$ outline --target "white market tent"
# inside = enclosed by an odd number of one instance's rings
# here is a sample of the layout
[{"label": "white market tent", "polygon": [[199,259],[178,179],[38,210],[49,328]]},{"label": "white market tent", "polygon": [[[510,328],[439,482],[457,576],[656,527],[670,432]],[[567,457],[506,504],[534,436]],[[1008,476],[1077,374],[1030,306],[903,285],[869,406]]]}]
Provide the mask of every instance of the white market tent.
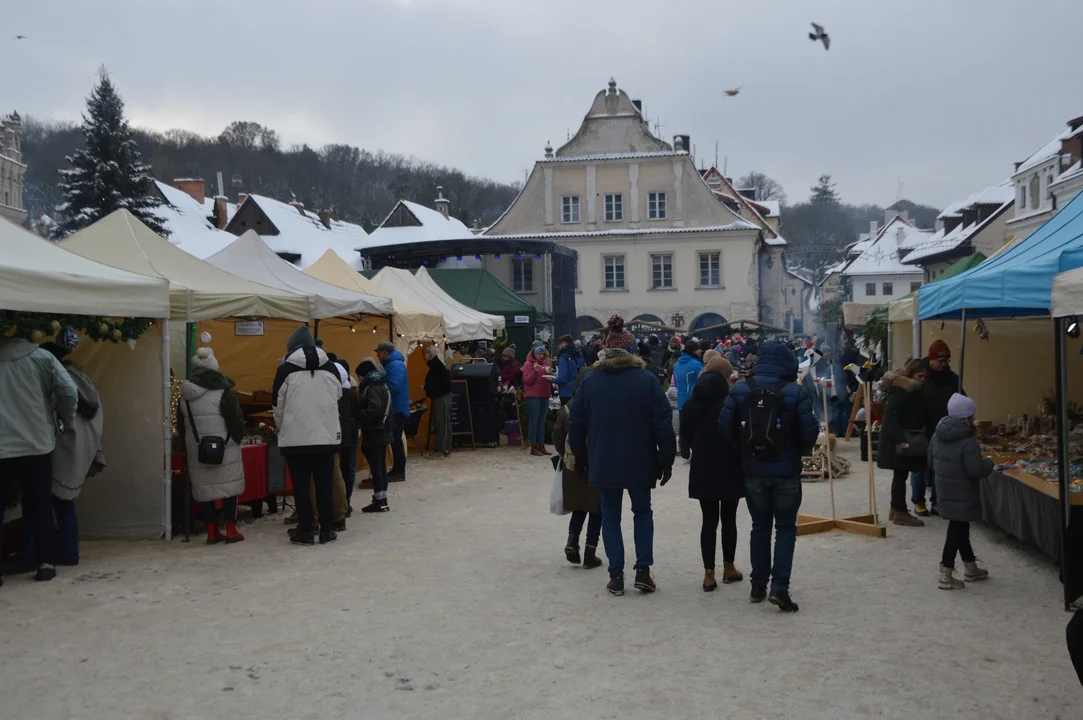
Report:
[{"label": "white market tent", "polygon": [[205,319],[239,316],[256,316],[282,318],[304,321],[308,319],[308,299],[303,295],[250,282],[198,259],[161,238],[128,211],[121,209],[62,241],[61,247],[82,256],[145,276],[164,278],[170,283],[171,319],[189,322]]},{"label": "white market tent", "polygon": [[391,298],[348,290],[306,274],[277,255],[255,231],[248,230],[224,249],[207,258],[205,262],[225,271],[254,282],[288,292],[295,292],[309,297],[309,319],[319,319],[344,316],[353,314],[392,315],[396,309]]},{"label": "white market tent", "polygon": [[397,297],[402,297],[411,303],[423,307],[432,307],[443,314],[446,333],[446,341],[454,343],[476,340],[492,340],[495,330],[504,328],[505,320],[502,316],[495,316],[477,312],[458,303],[441,291],[437,292],[426,286],[408,270],[385,267],[372,278],[373,284]]},{"label": "white market tent", "polygon": [[425,287],[437,295],[449,305],[464,313],[476,315],[486,323],[492,323],[493,330],[504,330],[506,326],[506,318],[501,315],[493,315],[482,312],[460,302],[449,294],[432,278],[427,269],[423,265],[415,273],[415,278]]},{"label": "white market tent", "polygon": [[0,225],[0,309],[30,312],[83,314],[90,313],[108,316],[169,317],[168,286],[161,279],[149,278],[96,262],[64,250],[10,222],[4,220]]},{"label": "white market tent", "polygon": [[1072,315],[1083,316],[1083,266],[1075,269],[1060,273],[1054,277],[1052,287],[1052,303],[1051,314],[1055,317],[1063,317]]},{"label": "white market tent", "polygon": [[385,288],[381,288],[351,267],[334,250],[328,250],[314,263],[305,270],[304,274],[339,287],[370,295],[382,295],[390,297],[394,305],[394,326],[397,348],[405,354],[420,342],[427,341],[442,344],[445,336],[444,315],[437,310],[416,305]]}]

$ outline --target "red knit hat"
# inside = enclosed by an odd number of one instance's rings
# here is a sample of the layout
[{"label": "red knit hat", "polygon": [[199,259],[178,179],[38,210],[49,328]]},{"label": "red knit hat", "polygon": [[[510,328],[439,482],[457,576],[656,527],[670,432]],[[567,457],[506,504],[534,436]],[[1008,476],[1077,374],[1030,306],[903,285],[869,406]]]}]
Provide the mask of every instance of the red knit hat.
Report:
[{"label": "red knit hat", "polygon": [[928,354],[928,359],[931,360],[943,359],[948,360],[951,356],[951,352],[946,342],[940,339],[936,339],[930,344]]},{"label": "red knit hat", "polygon": [[617,348],[626,349],[635,344],[635,337],[629,332],[624,330],[624,320],[620,315],[616,314],[609,319],[606,325],[607,333],[604,344],[606,348]]}]

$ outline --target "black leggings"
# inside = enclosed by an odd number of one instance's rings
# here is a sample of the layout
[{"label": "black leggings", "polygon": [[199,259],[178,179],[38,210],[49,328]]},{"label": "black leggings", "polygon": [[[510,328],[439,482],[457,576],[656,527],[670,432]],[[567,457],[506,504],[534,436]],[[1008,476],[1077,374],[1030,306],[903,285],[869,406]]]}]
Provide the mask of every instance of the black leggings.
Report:
[{"label": "black leggings", "polygon": [[736,516],[739,500],[714,501],[700,500],[700,504],[703,518],[700,539],[704,569],[711,570],[715,569],[715,549],[717,538],[717,528],[720,521],[722,526],[722,538],[723,558],[725,563],[734,563],[737,539]]},{"label": "black leggings", "polygon": [[893,474],[891,487],[890,506],[893,511],[905,513],[908,512],[906,497],[907,482],[911,471],[898,467],[893,470]]},{"label": "black leggings", "polygon": [[948,524],[947,533],[942,558],[942,565],[946,567],[953,567],[957,552],[964,562],[973,562],[975,558],[969,538],[970,528],[969,522],[951,520]]}]

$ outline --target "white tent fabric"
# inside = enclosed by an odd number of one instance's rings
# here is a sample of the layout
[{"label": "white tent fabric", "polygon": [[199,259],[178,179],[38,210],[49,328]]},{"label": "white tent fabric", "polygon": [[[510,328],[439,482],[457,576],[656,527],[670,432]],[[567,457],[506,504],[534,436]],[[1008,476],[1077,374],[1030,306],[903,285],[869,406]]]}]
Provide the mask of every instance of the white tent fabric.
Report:
[{"label": "white tent fabric", "polygon": [[435,293],[450,305],[465,313],[476,315],[487,323],[492,323],[493,330],[503,330],[506,326],[506,319],[501,315],[491,315],[472,308],[458,301],[445,291],[431,276],[425,267],[421,267],[416,271],[415,276],[420,283]]},{"label": "white tent fabric", "polygon": [[0,220],[0,309],[28,312],[88,314],[163,318],[169,316],[168,286],[159,278],[150,278],[98,263],[67,251],[5,220]]},{"label": "white tent fabric", "polygon": [[396,346],[407,355],[410,348],[423,341],[442,343],[445,336],[444,315],[437,310],[416,305],[376,285],[370,280],[352,268],[334,250],[329,250],[314,263],[304,270],[304,274],[339,287],[370,295],[389,296],[394,305],[394,328],[396,336]]},{"label": "white tent fabric", "polygon": [[888,303],[888,316],[889,322],[913,321],[916,317],[917,295],[915,294]]},{"label": "white tent fabric", "polygon": [[423,307],[431,307],[443,313],[447,341],[453,343],[474,340],[491,340],[498,325],[502,328],[505,321],[502,317],[493,316],[477,312],[459,304],[442,292],[438,293],[421,283],[419,279],[407,270],[385,267],[378,272],[372,280],[375,285],[386,290],[395,297],[402,297],[410,303]]},{"label": "white tent fabric", "polygon": [[169,280],[171,318],[188,322],[236,316],[260,316],[304,321],[308,319],[308,300],[305,296],[253,283],[226,272],[194,257],[157,235],[128,211],[122,209],[114,212],[90,226],[72,235],[60,243],[61,247],[84,257],[141,275]]},{"label": "white tent fabric", "polygon": [[1083,267],[1057,274],[1054,278],[1052,285],[1052,303],[1051,312],[1054,317],[1061,317],[1071,315],[1083,315]]},{"label": "white tent fabric", "polygon": [[220,252],[206,258],[205,262],[225,271],[254,282],[288,292],[295,292],[309,297],[309,319],[320,319],[357,314],[392,315],[395,309],[391,299],[348,290],[306,274],[280,257],[252,230],[248,230]]}]

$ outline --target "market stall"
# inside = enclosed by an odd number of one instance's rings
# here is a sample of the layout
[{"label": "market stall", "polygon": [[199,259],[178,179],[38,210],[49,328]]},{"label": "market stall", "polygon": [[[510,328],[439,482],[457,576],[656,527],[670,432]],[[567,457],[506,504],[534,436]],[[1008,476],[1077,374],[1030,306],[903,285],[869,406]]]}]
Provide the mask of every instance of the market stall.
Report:
[{"label": "market stall", "polygon": [[[245,280],[198,259],[161,238],[126,210],[119,210],[59,243],[61,247],[84,257],[144,276],[167,280],[169,285],[170,317],[177,324],[227,317],[258,317],[285,318],[303,322],[308,319],[309,301],[306,296],[269,287]],[[114,358],[96,359],[101,365],[99,374],[109,380],[104,389],[99,385],[105,407],[115,398],[131,396],[135,382],[155,383],[158,388],[170,388],[170,368],[159,363],[154,367],[133,358],[131,363],[119,362]],[[185,377],[187,350],[171,354],[178,363],[172,366],[174,378]],[[154,451],[171,465],[171,447],[154,444]],[[172,496],[170,487],[165,498],[165,518],[172,518]],[[169,343],[183,346],[184,334],[166,333]],[[145,410],[128,407],[138,417],[146,417]],[[137,357],[144,349],[142,340],[135,349]],[[172,524],[166,521],[166,535],[170,536]],[[87,351],[99,356],[101,349],[91,348]],[[223,366],[223,372],[229,375],[231,370]],[[99,375],[92,375],[97,383]]]},{"label": "market stall", "polygon": [[[1071,407],[1067,401],[1068,393],[1066,389],[1073,378],[1076,386],[1083,384],[1079,373],[1068,373],[1068,357],[1083,355],[1083,348],[1075,349],[1080,337],[1079,318],[1083,311],[1083,248],[1061,254],[1061,269],[1074,268],[1058,274],[1053,278],[1051,313],[1055,319],[1060,342],[1057,349],[1058,368],[1062,390],[1057,398],[1059,483],[1061,498],[1070,497],[1070,501],[1061,503],[1060,516],[1063,520],[1063,540],[1065,551],[1065,604],[1078,605],[1083,591],[1083,508],[1079,507],[1083,498],[1083,469],[1079,468],[1083,460],[1083,449],[1072,445],[1072,435],[1083,435],[1083,413],[1079,407]],[[1069,414],[1075,425],[1075,430],[1069,433]]]},{"label": "market stall", "polygon": [[[992,359],[983,362],[974,351],[991,342],[997,333],[993,319],[1001,319],[1009,324],[1006,334],[1010,347],[1000,353],[1007,356],[996,379],[1002,395],[1017,403],[1029,394],[1032,404],[1009,408],[1010,417],[988,417],[979,399],[979,433],[991,451],[1015,451],[997,470],[1013,470],[986,481],[982,488],[991,494],[1003,477],[1019,483],[1012,492],[999,488],[1008,499],[1002,502],[990,495],[987,519],[1010,532],[1022,532],[1031,538],[1050,533],[1025,533],[1026,519],[1042,519],[1042,489],[1051,484],[1060,505],[1059,522],[1054,531],[1059,533],[1066,606],[1083,592],[1083,578],[1068,529],[1078,530],[1078,521],[1072,526],[1074,489],[1079,490],[1080,465],[1070,462],[1075,448],[1069,432],[1070,419],[1069,406],[1083,398],[1083,383],[1068,385],[1068,376],[1083,377],[1079,353],[1068,353],[1065,321],[1049,322],[1054,314],[1051,288],[1055,274],[1083,265],[1083,195],[1076,197],[1027,239],[948,281],[923,286],[919,291],[918,312],[920,321],[957,319],[959,326],[959,360],[956,367],[969,393],[974,373],[987,372]],[[1043,358],[1049,369],[1036,374],[1018,366],[1029,357]],[[1026,331],[1037,335],[1029,343],[1022,336]],[[1041,543],[1044,550],[1056,549],[1050,542]]]},{"label": "market stall", "polygon": [[109,465],[85,485],[78,501],[80,529],[83,535],[157,537],[167,529],[166,500],[171,471],[163,463],[169,430],[168,381],[162,378],[168,363],[168,319],[170,312],[168,285],[162,279],[145,277],[75,255],[9,222],[0,221],[0,311],[103,316],[112,319],[137,317],[162,319],[132,343],[111,342],[112,337],[96,342],[82,341],[73,358],[93,379],[103,398],[104,427],[103,448]]}]

